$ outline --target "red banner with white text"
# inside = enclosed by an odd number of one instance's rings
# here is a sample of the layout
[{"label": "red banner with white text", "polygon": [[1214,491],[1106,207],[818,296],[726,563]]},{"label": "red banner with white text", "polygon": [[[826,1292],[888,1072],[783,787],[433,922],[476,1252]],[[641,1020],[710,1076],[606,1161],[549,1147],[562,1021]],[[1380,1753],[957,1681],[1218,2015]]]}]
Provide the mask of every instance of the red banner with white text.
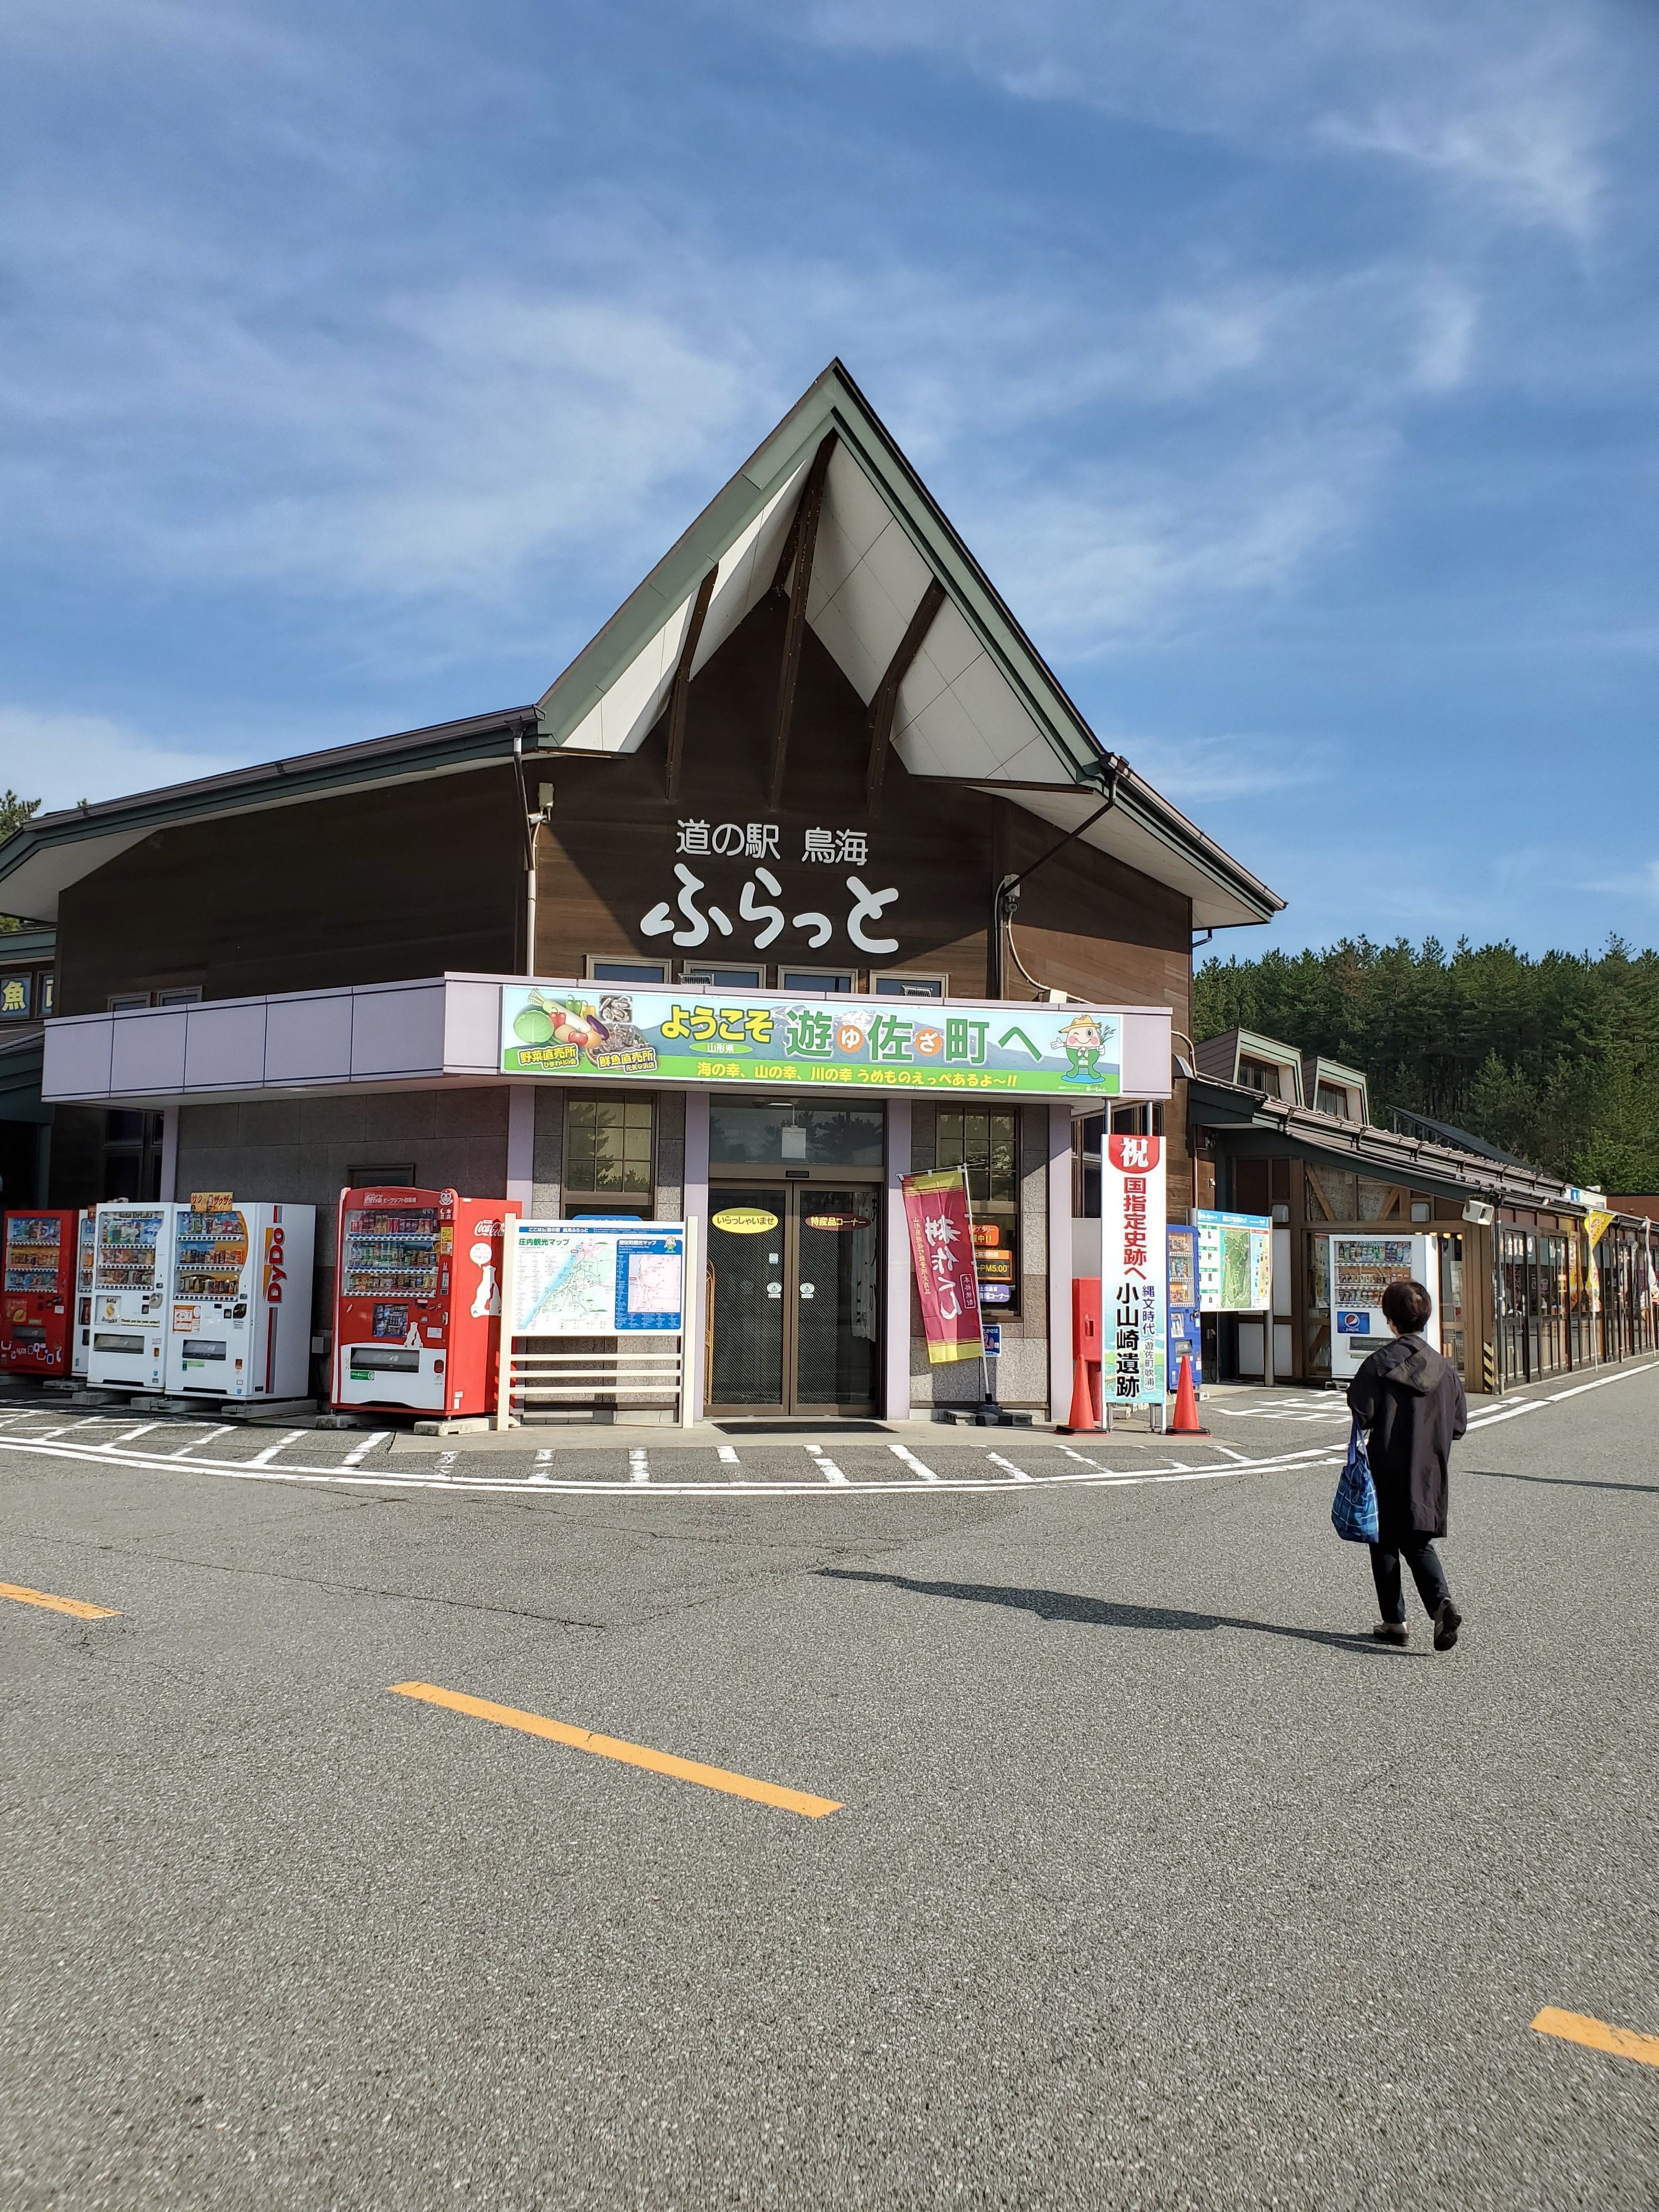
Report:
[{"label": "red banner with white text", "polygon": [[902,1191],[930,1364],[945,1364],[984,1355],[966,1177],[960,1170],[903,1176]]}]

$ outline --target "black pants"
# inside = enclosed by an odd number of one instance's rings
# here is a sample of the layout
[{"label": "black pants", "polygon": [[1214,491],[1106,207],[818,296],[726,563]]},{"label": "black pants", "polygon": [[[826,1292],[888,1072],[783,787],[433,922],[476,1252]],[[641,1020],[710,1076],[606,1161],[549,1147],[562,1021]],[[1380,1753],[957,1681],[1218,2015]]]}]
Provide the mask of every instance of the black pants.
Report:
[{"label": "black pants", "polygon": [[1414,1533],[1369,1547],[1381,1618],[1384,1623],[1403,1623],[1406,1618],[1401,1577],[1401,1559],[1403,1553],[1425,1608],[1431,1617],[1449,1595],[1446,1577],[1431,1536]]}]

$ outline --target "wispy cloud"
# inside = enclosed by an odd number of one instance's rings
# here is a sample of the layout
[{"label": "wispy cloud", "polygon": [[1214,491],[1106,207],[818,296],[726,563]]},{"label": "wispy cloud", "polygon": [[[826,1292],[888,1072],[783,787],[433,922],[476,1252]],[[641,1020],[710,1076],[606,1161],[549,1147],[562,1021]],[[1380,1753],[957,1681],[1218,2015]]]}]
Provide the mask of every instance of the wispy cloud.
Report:
[{"label": "wispy cloud", "polygon": [[1595,228],[1602,193],[1602,154],[1613,92],[1602,37],[1613,23],[1591,0],[1570,27],[1547,0],[1481,0],[1451,9],[1426,0],[1280,0],[1280,4],[1218,7],[1210,0],[1164,0],[1164,5],[1102,8],[1092,0],[819,0],[798,20],[805,34],[836,49],[921,54],[975,74],[1018,99],[1079,104],[1182,131],[1258,144],[1273,136],[1396,161],[1486,192],[1496,208],[1583,238]]},{"label": "wispy cloud", "polygon": [[42,709],[24,705],[0,704],[0,782],[26,799],[39,799],[46,812],[72,805],[82,798],[94,800],[210,775],[240,763],[238,758],[221,750],[194,750],[161,739],[102,715]]}]

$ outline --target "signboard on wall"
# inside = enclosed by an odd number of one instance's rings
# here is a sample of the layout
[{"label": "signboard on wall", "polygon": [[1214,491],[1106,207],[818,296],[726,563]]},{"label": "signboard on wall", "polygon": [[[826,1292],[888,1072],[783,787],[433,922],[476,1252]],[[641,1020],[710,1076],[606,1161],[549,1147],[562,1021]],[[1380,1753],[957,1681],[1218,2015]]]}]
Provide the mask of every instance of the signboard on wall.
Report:
[{"label": "signboard on wall", "polygon": [[1122,1088],[1122,1011],[989,1000],[908,1001],[885,997],[795,998],[779,993],[708,991],[699,986],[643,989],[594,983],[508,985],[501,988],[500,1063],[505,1075],[654,1084],[665,1079],[714,1084],[795,1084],[839,1088],[1060,1097],[1116,1097]]},{"label": "signboard on wall", "polygon": [[1165,1173],[1162,1137],[1113,1133],[1108,1135],[1102,1156],[1102,1386],[1104,1400],[1117,1403],[1164,1403],[1167,1388]]},{"label": "signboard on wall", "polygon": [[1272,1300],[1273,1222],[1270,1217],[1195,1209],[1191,1218],[1196,1233],[1199,1310],[1206,1313],[1268,1313]]}]

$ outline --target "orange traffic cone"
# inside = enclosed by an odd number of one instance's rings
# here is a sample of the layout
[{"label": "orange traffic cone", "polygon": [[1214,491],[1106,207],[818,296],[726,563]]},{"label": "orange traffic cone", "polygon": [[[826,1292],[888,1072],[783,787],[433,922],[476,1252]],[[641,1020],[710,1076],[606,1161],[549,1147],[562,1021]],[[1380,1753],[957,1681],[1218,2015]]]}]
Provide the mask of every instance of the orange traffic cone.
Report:
[{"label": "orange traffic cone", "polygon": [[1099,1425],[1095,1412],[1086,1362],[1080,1356],[1075,1360],[1074,1388],[1067,1423],[1057,1425],[1057,1434],[1094,1433]]},{"label": "orange traffic cone", "polygon": [[1196,1392],[1194,1384],[1190,1354],[1183,1353],[1181,1358],[1174,1419],[1169,1432],[1172,1434],[1206,1435],[1211,1433],[1200,1424]]}]

